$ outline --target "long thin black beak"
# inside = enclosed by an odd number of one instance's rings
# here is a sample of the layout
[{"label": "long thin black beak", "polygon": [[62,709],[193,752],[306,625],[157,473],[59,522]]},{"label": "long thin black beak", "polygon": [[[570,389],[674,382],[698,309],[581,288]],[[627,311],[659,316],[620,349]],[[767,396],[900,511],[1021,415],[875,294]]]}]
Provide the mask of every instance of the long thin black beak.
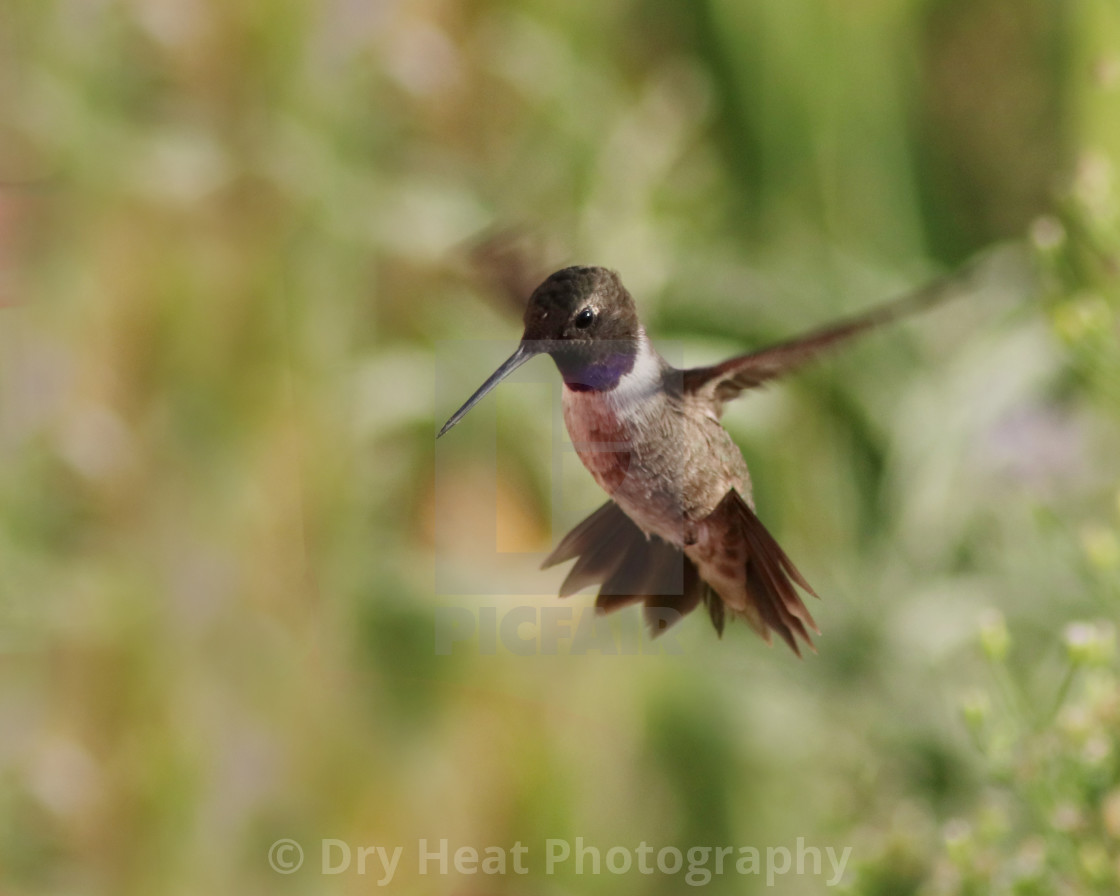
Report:
[{"label": "long thin black beak", "polygon": [[542,349],[533,347],[522,342],[512,356],[504,362],[444,425],[437,435],[437,439],[445,433],[464,417],[469,411],[477,403],[502,380],[535,355],[541,353]]}]

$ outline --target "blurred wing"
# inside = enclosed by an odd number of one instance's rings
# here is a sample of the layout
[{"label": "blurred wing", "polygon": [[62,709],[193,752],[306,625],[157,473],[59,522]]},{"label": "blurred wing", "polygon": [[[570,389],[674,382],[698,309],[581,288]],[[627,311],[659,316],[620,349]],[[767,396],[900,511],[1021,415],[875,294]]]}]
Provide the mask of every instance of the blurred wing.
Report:
[{"label": "blurred wing", "polygon": [[530,296],[535,289],[556,266],[549,267],[549,262],[557,254],[552,247],[547,246],[540,235],[529,229],[515,226],[502,229],[489,230],[475,237],[463,246],[471,279],[480,282],[484,293],[502,313],[508,313],[520,320]]},{"label": "blurred wing", "polygon": [[684,392],[698,395],[714,407],[717,414],[721,412],[723,403],[736,397],[744,390],[757,387],[794,370],[821,354],[869,330],[929,308],[963,291],[960,274],[935,281],[917,291],[883,304],[856,316],[842,320],[797,338],[713,365],[683,371]]}]

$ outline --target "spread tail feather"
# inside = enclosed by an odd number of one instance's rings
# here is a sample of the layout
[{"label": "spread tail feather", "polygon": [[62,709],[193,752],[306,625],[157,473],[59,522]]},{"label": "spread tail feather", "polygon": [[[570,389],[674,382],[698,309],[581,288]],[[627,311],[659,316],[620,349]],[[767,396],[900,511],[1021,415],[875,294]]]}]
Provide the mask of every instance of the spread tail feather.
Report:
[{"label": "spread tail feather", "polygon": [[566,597],[591,584],[601,584],[595,606],[602,612],[610,612],[633,603],[644,602],[644,615],[651,635],[655,637],[703,602],[707,607],[717,631],[723,632],[723,604],[701,578],[695,565],[679,549],[655,536],[648,538],[614,502],[607,502],[565,536],[541,566],[547,568],[577,557],[560,589],[560,597]]},{"label": "spread tail feather", "polygon": [[703,602],[716,631],[722,635],[727,610],[745,619],[769,644],[773,631],[800,657],[799,639],[815,651],[809,631],[820,632],[794,586],[818,596],[742,497],[732,489],[708,519],[729,532],[738,533],[746,553],[745,587],[747,604],[741,608],[731,607],[701,578],[696,564],[676,547],[655,536],[647,537],[614,502],[608,502],[570,531],[542,564],[543,569],[574,559],[575,563],[560,588],[560,597],[567,597],[590,585],[601,584],[595,605],[604,614],[641,601],[649,631],[655,637]]},{"label": "spread tail feather", "polygon": [[708,519],[724,517],[719,524],[734,526],[742,536],[747,547],[746,586],[747,607],[741,613],[769,642],[771,632],[777,633],[799,657],[798,637],[815,652],[809,629],[818,634],[819,630],[798,593],[795,584],[814,596],[818,596],[739,493],[732,489]]}]

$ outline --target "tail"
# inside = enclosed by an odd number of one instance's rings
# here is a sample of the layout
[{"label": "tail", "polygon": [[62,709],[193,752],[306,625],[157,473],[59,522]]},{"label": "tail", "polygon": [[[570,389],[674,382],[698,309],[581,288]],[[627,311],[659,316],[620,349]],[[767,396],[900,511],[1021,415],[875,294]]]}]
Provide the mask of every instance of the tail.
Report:
[{"label": "tail", "polygon": [[708,519],[720,531],[736,533],[742,537],[735,542],[745,546],[746,557],[745,580],[746,604],[742,610],[735,609],[769,644],[772,632],[778,634],[797,655],[801,655],[798,643],[798,637],[815,652],[809,629],[819,634],[819,630],[798,593],[795,584],[814,596],[818,596],[739,493],[731,489]]},{"label": "tail", "polygon": [[[595,606],[602,612],[608,612],[642,601],[649,632],[655,637],[703,602],[718,633],[722,635],[727,607],[724,600],[700,576],[697,565],[678,548],[655,536],[647,537],[617,505],[609,501],[572,530],[542,564],[543,569],[577,558],[560,589],[560,597],[567,597],[591,584],[601,584]],[[799,639],[815,651],[809,632],[820,632],[794,586],[818,596],[738,492],[731,490],[708,518],[721,531],[732,533],[730,541],[744,562],[745,605],[731,611],[745,619],[768,644],[772,633],[777,633],[800,658]]]},{"label": "tail", "polygon": [[560,597],[566,597],[591,584],[601,584],[595,605],[603,614],[640,601],[644,604],[644,616],[651,635],[656,637],[700,604],[704,604],[717,631],[722,633],[724,622],[724,603],[700,577],[696,565],[678,548],[654,536],[648,538],[614,502],[609,501],[570,531],[541,566],[547,568],[578,557],[560,588]]}]

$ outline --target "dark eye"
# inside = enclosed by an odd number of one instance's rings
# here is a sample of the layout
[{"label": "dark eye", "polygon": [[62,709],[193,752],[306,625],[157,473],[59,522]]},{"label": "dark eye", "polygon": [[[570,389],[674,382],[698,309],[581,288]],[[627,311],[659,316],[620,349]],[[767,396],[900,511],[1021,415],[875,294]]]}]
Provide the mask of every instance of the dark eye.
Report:
[{"label": "dark eye", "polygon": [[575,325],[581,329],[585,329],[593,323],[595,318],[595,313],[593,309],[589,307],[584,307],[577,315],[575,319]]}]

